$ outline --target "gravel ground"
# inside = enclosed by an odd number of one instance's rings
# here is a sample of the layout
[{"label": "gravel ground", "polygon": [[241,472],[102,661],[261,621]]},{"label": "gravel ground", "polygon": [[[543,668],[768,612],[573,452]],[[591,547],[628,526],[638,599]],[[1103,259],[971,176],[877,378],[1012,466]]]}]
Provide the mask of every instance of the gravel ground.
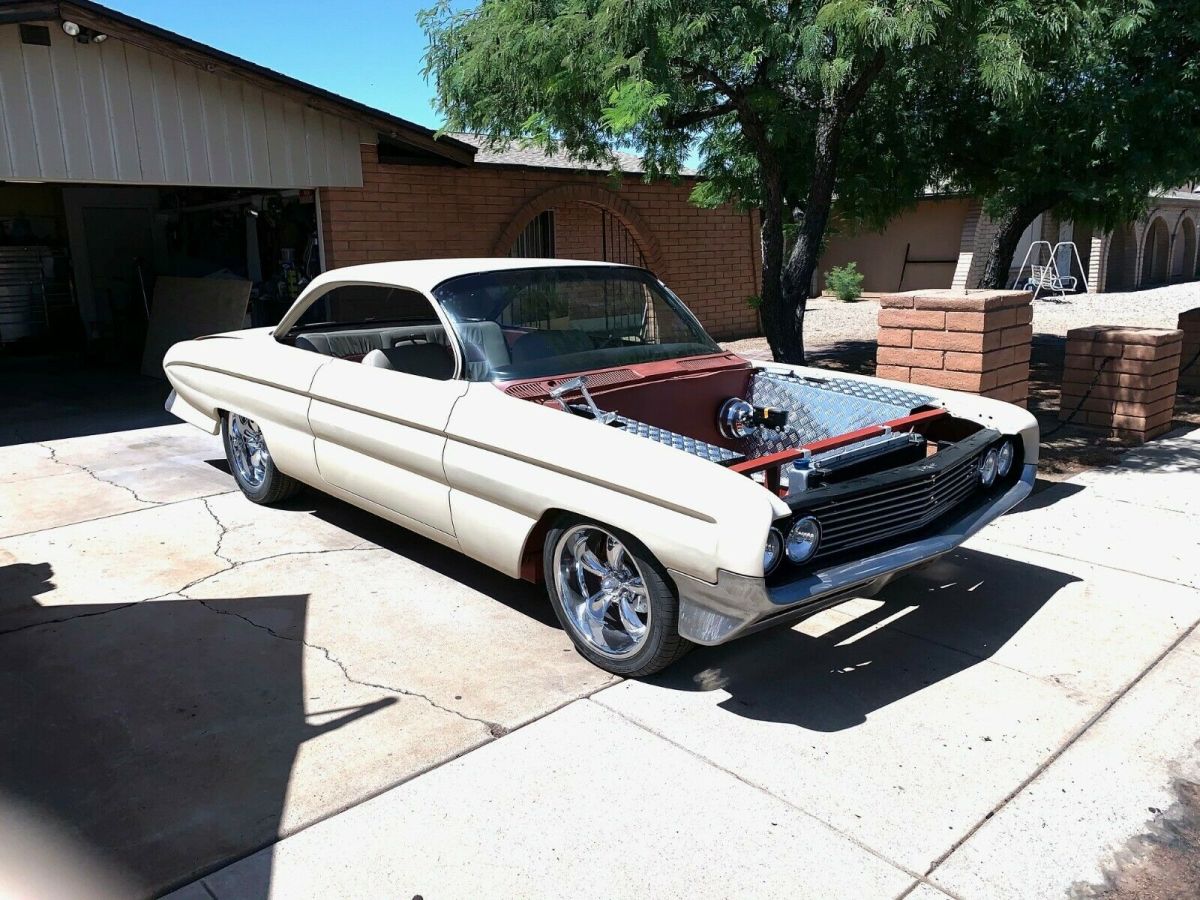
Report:
[{"label": "gravel ground", "polygon": [[[1037,334],[1064,336],[1072,328],[1098,324],[1175,328],[1178,312],[1200,306],[1200,281],[1133,292],[1072,295],[1062,302],[1051,299],[1039,299],[1034,305],[1034,329]],[[817,352],[843,344],[875,341],[879,304],[876,299],[865,299],[855,303],[843,303],[823,296],[810,301],[805,320],[805,340],[808,347]],[[769,358],[765,338],[752,338],[725,344],[728,348],[745,355]]]}]

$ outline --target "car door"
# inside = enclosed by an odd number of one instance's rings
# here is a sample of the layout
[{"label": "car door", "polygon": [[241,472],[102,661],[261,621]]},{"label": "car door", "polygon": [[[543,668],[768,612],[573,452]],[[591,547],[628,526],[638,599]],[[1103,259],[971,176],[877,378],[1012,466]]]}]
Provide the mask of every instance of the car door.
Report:
[{"label": "car door", "polygon": [[[383,508],[408,527],[440,540],[453,539],[449,491],[442,460],[446,442],[446,428],[454,403],[467,391],[465,380],[441,380],[387,368],[379,368],[354,360],[333,358],[317,372],[310,388],[309,424],[315,441],[315,459],[321,478],[331,486]],[[413,291],[398,301],[395,288],[386,299],[393,311],[397,302],[407,304],[406,321],[427,323],[436,330],[445,327],[428,299]],[[421,318],[413,307],[418,301],[427,306],[427,316]]]}]

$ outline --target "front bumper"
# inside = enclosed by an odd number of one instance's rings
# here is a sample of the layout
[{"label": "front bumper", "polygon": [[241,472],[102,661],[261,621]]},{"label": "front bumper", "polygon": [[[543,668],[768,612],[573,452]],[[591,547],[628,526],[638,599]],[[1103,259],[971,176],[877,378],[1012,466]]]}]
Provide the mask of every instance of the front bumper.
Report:
[{"label": "front bumper", "polygon": [[691,642],[707,645],[720,644],[760,629],[806,617],[854,596],[870,596],[903,572],[934,559],[958,547],[979,530],[1020,503],[1031,493],[1036,477],[1036,465],[1025,465],[1018,481],[1000,495],[948,516],[936,526],[936,533],[854,561],[829,566],[782,585],[768,586],[764,578],[746,576],[719,570],[716,585],[676,571],[670,571],[680,593],[679,634]]}]

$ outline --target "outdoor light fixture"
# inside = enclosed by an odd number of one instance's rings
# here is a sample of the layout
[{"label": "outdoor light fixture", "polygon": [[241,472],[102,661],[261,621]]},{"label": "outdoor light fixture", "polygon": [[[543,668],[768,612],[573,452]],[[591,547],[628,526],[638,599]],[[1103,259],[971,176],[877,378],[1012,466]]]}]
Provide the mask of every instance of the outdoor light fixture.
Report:
[{"label": "outdoor light fixture", "polygon": [[69,36],[75,38],[77,42],[85,44],[90,43],[101,43],[108,39],[108,34],[97,32],[91,29],[81,26],[77,23],[69,20],[62,21],[62,30]]}]

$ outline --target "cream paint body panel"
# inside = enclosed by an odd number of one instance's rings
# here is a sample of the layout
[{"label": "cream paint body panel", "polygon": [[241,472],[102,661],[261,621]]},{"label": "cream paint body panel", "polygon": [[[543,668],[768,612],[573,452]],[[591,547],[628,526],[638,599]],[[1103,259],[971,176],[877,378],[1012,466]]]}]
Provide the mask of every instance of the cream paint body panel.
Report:
[{"label": "cream paint body panel", "polygon": [[256,329],[175,344],[164,357],[164,371],[179,397],[201,416],[215,420],[222,410],[246,416],[260,425],[274,461],[281,471],[312,484],[317,479],[312,436],[308,423],[309,389],[318,371],[330,362],[330,358],[278,343],[270,335],[270,329]]},{"label": "cream paint body panel", "polygon": [[445,427],[456,401],[467,391],[465,381],[440,381],[333,358],[317,375],[311,386],[312,404],[307,416],[315,439],[316,462],[322,478],[328,483],[452,536],[455,532],[442,458],[446,443]]},{"label": "cream paint body panel", "polygon": [[460,544],[473,555],[487,553],[487,563],[515,575],[528,533],[498,526],[488,512],[496,506],[516,514],[509,524],[534,523],[553,510],[573,512],[627,531],[643,542],[663,565],[714,582],[718,568],[750,575],[762,575],[763,546],[772,519],[789,513],[785,504],[750,479],[685,453],[549,407],[510,397],[491,384],[473,383],[453,409],[444,460]]}]

